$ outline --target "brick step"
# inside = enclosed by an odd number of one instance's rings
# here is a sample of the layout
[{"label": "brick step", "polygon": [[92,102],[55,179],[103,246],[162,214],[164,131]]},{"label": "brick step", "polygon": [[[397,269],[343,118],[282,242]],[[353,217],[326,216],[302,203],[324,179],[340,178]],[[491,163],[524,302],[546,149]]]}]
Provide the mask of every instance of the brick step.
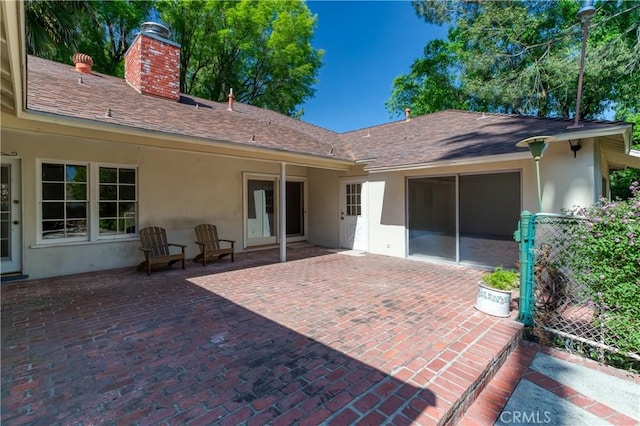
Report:
[{"label": "brick step", "polygon": [[[445,365],[427,387],[451,402],[447,410],[443,412],[437,420],[436,425],[445,425],[456,424],[464,415],[467,410],[475,401],[487,385],[498,372],[511,353],[515,351],[522,339],[523,325],[512,320],[512,322],[494,324],[481,335],[476,337],[474,341],[466,343],[466,348],[455,357],[449,364]],[[444,394],[441,389],[449,389],[450,393]],[[462,339],[468,339],[472,336],[466,336]],[[458,343],[454,343],[451,347],[455,347]]]}]

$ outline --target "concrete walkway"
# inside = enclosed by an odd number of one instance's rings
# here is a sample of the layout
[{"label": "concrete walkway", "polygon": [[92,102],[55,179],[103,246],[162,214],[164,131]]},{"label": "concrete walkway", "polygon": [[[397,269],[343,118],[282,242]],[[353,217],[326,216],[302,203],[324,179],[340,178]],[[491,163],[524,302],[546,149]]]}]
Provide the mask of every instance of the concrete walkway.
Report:
[{"label": "concrete walkway", "polygon": [[463,426],[498,425],[528,425],[541,424],[574,426],[579,425],[599,426],[604,425],[636,426],[640,424],[640,376],[597,363],[590,360],[523,340],[466,413],[458,425]]}]

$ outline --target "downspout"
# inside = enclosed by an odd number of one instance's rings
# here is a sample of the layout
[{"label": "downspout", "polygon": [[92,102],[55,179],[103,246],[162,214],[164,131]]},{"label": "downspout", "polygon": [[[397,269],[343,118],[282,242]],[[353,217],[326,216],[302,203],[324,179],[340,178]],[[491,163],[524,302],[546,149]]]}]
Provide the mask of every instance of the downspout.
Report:
[{"label": "downspout", "polygon": [[286,224],[286,163],[282,161],[281,165],[280,188],[280,205],[279,209],[280,215],[280,261],[285,263],[286,259],[286,237],[287,233]]}]

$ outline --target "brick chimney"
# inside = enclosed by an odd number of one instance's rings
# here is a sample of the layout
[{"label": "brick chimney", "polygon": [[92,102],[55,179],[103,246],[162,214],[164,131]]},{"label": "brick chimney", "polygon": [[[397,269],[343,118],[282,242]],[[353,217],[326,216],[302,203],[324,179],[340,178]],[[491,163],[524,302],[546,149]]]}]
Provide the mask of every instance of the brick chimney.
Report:
[{"label": "brick chimney", "polygon": [[125,55],[125,80],[140,93],[176,100],[180,98],[179,88],[180,68],[180,45],[170,40],[171,32],[159,23],[147,22],[141,25],[141,30]]}]

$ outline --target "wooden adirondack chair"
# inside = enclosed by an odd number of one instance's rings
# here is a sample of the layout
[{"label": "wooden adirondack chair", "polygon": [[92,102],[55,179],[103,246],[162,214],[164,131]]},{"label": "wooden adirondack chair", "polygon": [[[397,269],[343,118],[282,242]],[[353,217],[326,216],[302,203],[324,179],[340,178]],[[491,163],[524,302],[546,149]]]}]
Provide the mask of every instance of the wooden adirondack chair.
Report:
[{"label": "wooden adirondack chair", "polygon": [[[138,270],[146,270],[149,276],[151,272],[152,265],[165,265],[170,266],[178,261],[182,261],[182,269],[185,269],[185,253],[186,245],[167,243],[166,232],[164,228],[156,227],[149,227],[140,229],[139,236],[141,243],[140,250],[145,254],[145,260],[138,265]],[[181,248],[181,253],[171,253],[170,248],[172,246]]]},{"label": "wooden adirondack chair", "polygon": [[[196,243],[200,248],[200,253],[192,261],[197,262],[202,261],[203,266],[206,266],[207,260],[215,259],[216,260],[220,259],[230,254],[231,256],[231,261],[234,262],[234,240],[219,239],[216,226],[211,224],[200,224],[195,227]],[[227,243],[224,245],[229,247],[221,247],[221,242]]]}]

